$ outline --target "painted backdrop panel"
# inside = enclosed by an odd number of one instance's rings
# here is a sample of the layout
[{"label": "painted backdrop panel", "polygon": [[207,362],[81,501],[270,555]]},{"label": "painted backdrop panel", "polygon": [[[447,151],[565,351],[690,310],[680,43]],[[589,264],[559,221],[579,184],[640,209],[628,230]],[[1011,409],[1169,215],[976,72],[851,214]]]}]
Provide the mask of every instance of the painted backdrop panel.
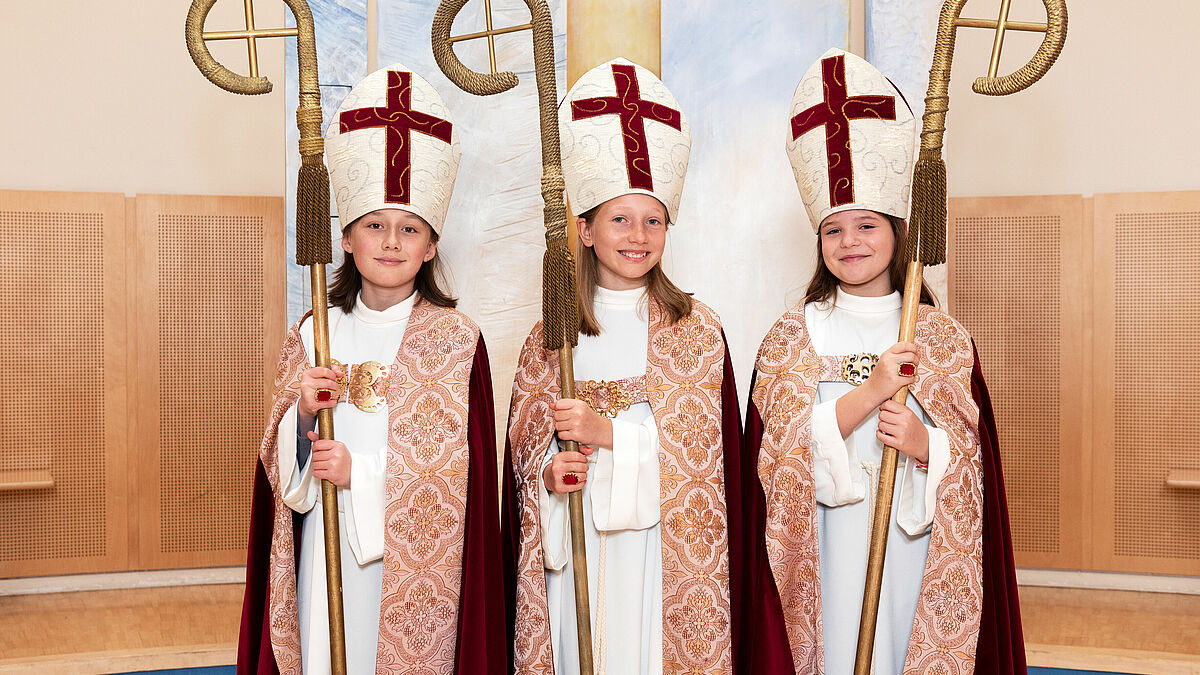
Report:
[{"label": "painted backdrop panel", "polygon": [[671,228],[665,258],[666,271],[681,287],[713,307],[722,318],[737,374],[740,399],[745,402],[757,347],[769,328],[786,309],[801,300],[815,262],[815,239],[796,186],[785,149],[791,99],[799,79],[808,66],[831,46],[845,47],[848,27],[847,0],[769,0],[748,4],[710,0],[662,0],[663,80],[676,96],[692,126],[693,148],[678,223]]}]

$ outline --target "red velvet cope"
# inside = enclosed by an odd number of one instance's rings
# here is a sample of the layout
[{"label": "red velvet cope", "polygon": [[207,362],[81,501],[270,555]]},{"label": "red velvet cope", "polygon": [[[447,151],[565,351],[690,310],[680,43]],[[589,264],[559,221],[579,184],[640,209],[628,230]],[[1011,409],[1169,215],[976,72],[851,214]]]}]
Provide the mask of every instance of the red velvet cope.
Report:
[{"label": "red velvet cope", "polygon": [[[740,650],[737,654],[736,668],[739,675],[794,675],[795,671],[780,598],[770,567],[765,541],[765,495],[757,473],[757,462],[764,426],[756,406],[751,400],[748,405],[742,451],[745,474],[744,506],[745,534],[742,542],[748,573],[749,586],[745,595],[745,611],[749,619],[744,622]],[[755,370],[750,387],[752,393],[758,375]]]},{"label": "red velvet cope", "polygon": [[[497,536],[500,532],[496,511],[495,421],[489,363],[482,335],[477,345],[469,385],[468,445],[469,460],[462,584],[460,590],[455,675],[505,675],[511,672],[511,631],[505,631],[508,590],[505,585],[513,577],[514,561],[510,560],[507,544]],[[257,466],[250,524],[246,587],[239,640],[237,675],[279,675],[270,641],[268,606],[269,580],[268,574],[274,505],[269,484],[260,461]],[[295,518],[295,543],[300,541],[299,518]]]},{"label": "red velvet cope", "polygon": [[895,120],[895,97],[882,95],[848,96],[845,73],[845,55],[838,55],[822,60],[822,73],[824,92],[824,101],[801,112],[791,119],[792,137],[793,141],[809,131],[821,126],[825,127],[830,200],[832,207],[854,202],[853,170],[850,144],[851,140],[849,130],[851,119],[876,119]]},{"label": "red velvet cope", "polygon": [[633,65],[613,64],[611,67],[616,87],[616,97],[597,97],[573,101],[571,105],[572,119],[579,120],[610,114],[618,115],[621,124],[630,188],[653,191],[653,182],[649,163],[648,144],[645,133],[644,120],[649,119],[666,125],[676,130],[681,130],[682,120],[680,112],[667,106],[642,99],[635,69]]},{"label": "red velvet cope", "polygon": [[411,152],[411,131],[417,131],[450,144],[452,136],[452,122],[411,109],[411,73],[403,71],[388,71],[387,105],[383,107],[369,107],[350,110],[341,113],[339,117],[339,132],[344,133],[357,130],[382,127],[386,129],[385,151],[387,160],[385,172],[385,201],[389,203],[410,204]]},{"label": "red velvet cope", "polygon": [[984,523],[983,538],[983,604],[975,671],[976,675],[1023,675],[1027,672],[1014,559],[1001,463],[994,417],[989,395],[982,374],[977,351],[975,351],[972,378],[972,395],[980,410],[979,434],[981,443]]}]

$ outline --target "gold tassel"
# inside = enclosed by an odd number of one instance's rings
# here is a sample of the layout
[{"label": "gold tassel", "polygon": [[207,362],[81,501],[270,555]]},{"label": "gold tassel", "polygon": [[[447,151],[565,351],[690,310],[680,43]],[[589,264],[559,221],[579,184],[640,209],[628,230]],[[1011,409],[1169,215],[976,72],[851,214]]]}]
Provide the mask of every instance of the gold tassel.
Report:
[{"label": "gold tassel", "polygon": [[329,198],[329,176],[320,154],[309,157],[304,157],[298,173],[296,212],[296,261],[299,266],[332,263]]},{"label": "gold tassel", "polygon": [[575,265],[573,256],[565,240],[557,240],[548,245],[543,259],[543,345],[546,349],[556,351],[562,347],[565,339],[574,347],[578,344],[579,313],[576,294]]},{"label": "gold tassel", "polygon": [[945,262],[946,242],[946,166],[939,153],[922,151],[915,167],[912,192],[913,196],[909,231],[906,240],[905,259],[910,261],[919,259],[925,265],[935,265]]}]

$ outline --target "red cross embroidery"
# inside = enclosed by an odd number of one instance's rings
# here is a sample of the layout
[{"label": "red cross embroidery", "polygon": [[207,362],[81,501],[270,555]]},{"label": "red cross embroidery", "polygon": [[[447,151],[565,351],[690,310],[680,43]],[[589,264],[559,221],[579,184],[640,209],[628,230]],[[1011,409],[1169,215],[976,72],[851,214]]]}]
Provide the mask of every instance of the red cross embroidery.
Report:
[{"label": "red cross embroidery", "polygon": [[676,130],[681,130],[682,118],[680,112],[664,105],[641,99],[639,86],[634,65],[613,64],[611,67],[616,88],[616,96],[590,98],[573,101],[571,105],[572,119],[576,121],[607,114],[615,114],[619,116],[621,126],[630,187],[654,191],[649,162],[648,147],[643,120],[649,119],[666,125]]},{"label": "red cross embroidery", "polygon": [[367,107],[342,112],[339,117],[339,131],[343,133],[363,129],[383,127],[386,135],[385,150],[387,161],[385,172],[385,201],[389,203],[410,204],[411,131],[417,131],[446,142],[451,143],[452,123],[429,114],[418,112],[411,108],[411,73],[400,71],[388,71],[387,103],[386,107]]},{"label": "red cross embroidery", "polygon": [[845,73],[845,55],[839,55],[822,60],[822,75],[824,91],[824,100],[791,118],[792,141],[815,128],[824,125],[825,129],[829,184],[830,206],[838,206],[854,202],[853,168],[851,158],[849,124],[853,119],[876,119],[895,120],[895,97],[878,95],[848,97]]}]

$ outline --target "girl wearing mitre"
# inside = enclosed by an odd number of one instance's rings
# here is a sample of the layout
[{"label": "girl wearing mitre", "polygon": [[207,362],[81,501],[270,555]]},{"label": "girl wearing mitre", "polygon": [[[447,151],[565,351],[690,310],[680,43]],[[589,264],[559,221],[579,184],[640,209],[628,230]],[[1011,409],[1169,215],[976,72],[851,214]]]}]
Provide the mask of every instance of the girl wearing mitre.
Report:
[{"label": "girl wearing mitre", "polygon": [[[541,324],[535,325],[522,349],[514,385],[507,442],[517,485],[504,513],[519,540],[515,617],[515,668],[517,673],[578,673],[579,663],[567,495],[582,490],[595,673],[731,673],[741,616],[739,601],[742,587],[740,425],[733,373],[719,318],[710,308],[679,289],[664,273],[661,262],[668,232],[677,217],[690,148],[689,127],[673,95],[652,72],[619,58],[586,73],[569,91],[559,110],[564,180],[579,232],[577,295],[582,320],[578,345],[574,351],[575,399],[558,398],[558,352],[544,349]],[[560,452],[559,441],[578,441],[580,452]]]},{"label": "girl wearing mitre", "polygon": [[[507,661],[497,500],[494,418],[487,352],[477,324],[454,308],[457,301],[443,288],[438,251],[461,151],[457,130],[437,92],[420,76],[397,64],[369,75],[349,92],[330,124],[325,142],[342,231],[344,257],[329,291],[329,341],[333,368],[314,367],[313,321],[307,316],[290,329],[283,346],[271,415],[261,449],[238,672],[327,674],[331,672],[321,479],[337,485],[347,672],[506,673]],[[313,422],[321,409],[333,409],[335,440],[319,440]]]},{"label": "girl wearing mitre", "polygon": [[[874,503],[881,498],[893,501],[872,661],[875,673],[1024,672],[1024,659],[1011,565],[999,464],[995,463],[994,424],[971,337],[957,321],[935,307],[933,295],[922,285],[915,341],[897,343],[905,278],[904,251],[917,123],[902,95],[876,68],[852,55],[833,48],[806,72],[793,96],[787,149],[817,240],[817,265],[803,302],[784,314],[765,337],[759,350],[747,419],[747,449],[756,456],[765,502],[753,516],[765,541],[771,578],[755,584],[776,584],[784,625],[763,631],[763,646],[787,640],[794,673],[850,674],[854,668]],[[894,494],[875,495],[884,445],[901,453]],[[906,406],[890,400],[904,386],[911,389]],[[989,480],[989,504],[984,504],[983,480]]]}]

